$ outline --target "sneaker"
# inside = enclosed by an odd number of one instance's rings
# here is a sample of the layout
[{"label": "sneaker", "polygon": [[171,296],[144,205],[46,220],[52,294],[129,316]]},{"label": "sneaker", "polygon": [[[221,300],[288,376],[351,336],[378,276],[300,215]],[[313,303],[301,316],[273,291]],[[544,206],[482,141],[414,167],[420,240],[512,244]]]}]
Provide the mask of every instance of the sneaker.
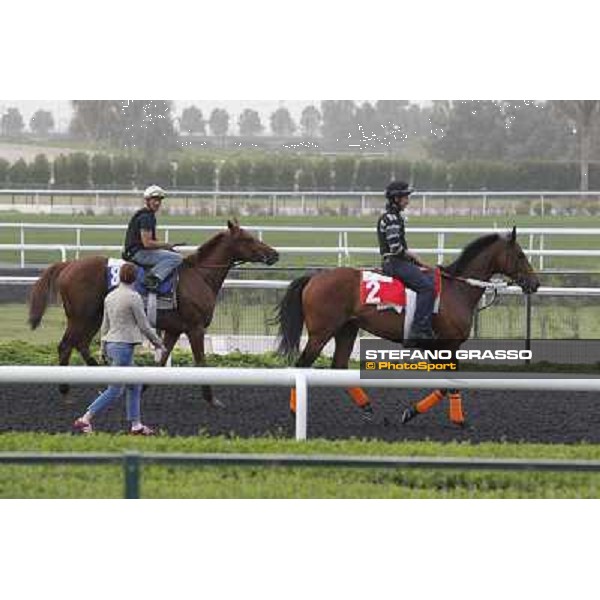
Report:
[{"label": "sneaker", "polygon": [[72,427],[75,432],[83,434],[89,434],[93,433],[93,428],[91,424],[86,422],[81,418],[77,418],[74,422]]},{"label": "sneaker", "polygon": [[145,425],[141,425],[142,426],[140,426],[136,428],[131,427],[129,432],[131,436],[132,435],[151,436],[156,435],[156,431],[153,429]]}]

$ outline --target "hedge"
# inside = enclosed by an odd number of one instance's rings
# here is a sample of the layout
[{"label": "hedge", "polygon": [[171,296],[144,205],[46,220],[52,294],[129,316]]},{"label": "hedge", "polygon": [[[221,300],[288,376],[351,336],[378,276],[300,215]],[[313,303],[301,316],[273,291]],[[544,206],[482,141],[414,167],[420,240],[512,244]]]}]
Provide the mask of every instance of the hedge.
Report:
[{"label": "hedge", "polygon": [[[164,158],[152,164],[143,158],[127,155],[110,156],[99,153],[91,155],[81,152],[58,155],[52,163],[43,155],[38,155],[30,165],[22,158],[12,163],[0,158],[0,187],[48,187],[53,173],[55,188],[142,188],[152,183],[171,188],[211,191],[216,188],[218,171],[219,189],[223,191],[294,191],[363,191],[380,192],[391,178],[405,179],[422,191],[478,191],[484,189],[490,191],[566,191],[579,189],[580,168],[577,162],[526,161],[514,162],[488,161],[458,161],[450,163],[423,160],[411,161],[390,156],[339,155],[334,157],[319,155],[302,155],[248,151],[228,154],[208,153],[201,155],[192,153],[172,159]],[[592,163],[589,170],[590,190],[600,190],[600,164]]]}]

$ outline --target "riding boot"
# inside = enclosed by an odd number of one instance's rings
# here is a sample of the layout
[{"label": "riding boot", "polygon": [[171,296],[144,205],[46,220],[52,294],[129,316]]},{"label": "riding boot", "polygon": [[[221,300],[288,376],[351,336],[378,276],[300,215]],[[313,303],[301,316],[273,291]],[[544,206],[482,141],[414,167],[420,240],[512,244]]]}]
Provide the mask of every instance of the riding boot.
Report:
[{"label": "riding boot", "polygon": [[435,339],[432,329],[433,295],[433,291],[425,291],[417,294],[416,303],[416,307],[414,319],[408,339],[404,343],[404,347],[414,347]]},{"label": "riding boot", "polygon": [[153,293],[157,292],[161,282],[156,275],[151,273],[147,273],[144,279],[144,284],[148,291]]}]

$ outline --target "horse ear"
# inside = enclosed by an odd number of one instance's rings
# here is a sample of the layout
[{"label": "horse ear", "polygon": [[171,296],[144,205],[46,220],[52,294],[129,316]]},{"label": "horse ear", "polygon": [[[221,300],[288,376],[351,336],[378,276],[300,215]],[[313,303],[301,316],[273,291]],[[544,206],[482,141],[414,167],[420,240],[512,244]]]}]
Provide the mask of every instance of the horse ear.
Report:
[{"label": "horse ear", "polygon": [[517,230],[516,225],[514,225],[510,235],[510,242],[514,243],[516,240]]},{"label": "horse ear", "polygon": [[235,230],[239,229],[239,224],[236,218],[234,218],[227,221],[227,225],[229,229],[232,234]]}]

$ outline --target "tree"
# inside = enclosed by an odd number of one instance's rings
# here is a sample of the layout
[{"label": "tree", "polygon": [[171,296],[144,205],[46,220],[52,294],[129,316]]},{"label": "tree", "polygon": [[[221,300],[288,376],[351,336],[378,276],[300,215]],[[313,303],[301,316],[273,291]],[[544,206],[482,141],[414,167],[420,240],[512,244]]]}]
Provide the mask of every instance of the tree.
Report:
[{"label": "tree", "polygon": [[358,138],[359,134],[359,130],[357,121],[356,108],[354,101],[348,100],[329,100],[321,102],[322,124],[322,132],[325,139],[338,142],[344,145],[348,145]]},{"label": "tree", "polygon": [[564,115],[552,108],[551,103],[540,101],[512,101],[503,101],[503,110],[506,118],[507,132],[507,151],[506,158],[512,160],[559,160],[570,159],[576,157],[575,137],[572,133],[572,127]]},{"label": "tree", "polygon": [[434,109],[431,116],[433,137],[428,145],[434,158],[440,158],[451,161],[475,159],[484,160],[500,160],[506,155],[507,141],[507,133],[506,120],[500,103],[492,101],[443,101],[434,103]]},{"label": "tree", "polygon": [[574,101],[552,101],[552,105],[558,113],[565,115],[573,124],[579,144],[580,188],[581,191],[589,191],[589,166],[591,149],[593,140],[594,126],[600,112],[600,100],[576,100]]},{"label": "tree", "polygon": [[113,176],[112,163],[110,157],[105,154],[94,154],[91,158],[90,163],[91,179],[94,185],[94,186],[105,187],[109,186],[113,184]]},{"label": "tree", "polygon": [[11,107],[2,116],[0,120],[0,135],[8,137],[17,137],[22,134],[24,127],[24,122],[20,112],[17,108]]},{"label": "tree", "polygon": [[302,110],[300,121],[301,131],[303,136],[309,138],[317,137],[321,128],[322,118],[320,111],[314,105],[309,105]]},{"label": "tree", "polygon": [[121,138],[121,143],[126,147],[139,149],[147,156],[150,161],[154,161],[162,151],[169,149],[174,143],[176,138],[172,117],[172,102],[161,100],[131,100],[122,103],[120,120],[122,125]]},{"label": "tree", "polygon": [[180,130],[191,134],[202,135],[206,135],[206,123],[203,117],[203,114],[201,110],[195,106],[189,106],[184,109],[180,121]]},{"label": "tree", "polygon": [[6,159],[2,158],[0,158],[0,185],[4,185],[7,183],[8,173],[8,172],[10,168],[10,164]]},{"label": "tree", "polygon": [[72,153],[67,156],[68,180],[68,184],[69,184],[77,188],[85,188],[89,186],[90,180],[90,163],[88,155],[83,152],[75,152],[77,153]]},{"label": "tree", "polygon": [[29,169],[27,164],[23,158],[20,158],[10,166],[8,173],[8,180],[11,185],[16,187],[23,186],[29,182]]},{"label": "tree", "polygon": [[48,185],[50,180],[51,170],[49,161],[45,154],[39,154],[35,156],[33,163],[29,166],[29,172],[31,183],[46,187]]},{"label": "tree", "polygon": [[116,100],[91,101],[87,100],[72,100],[73,114],[69,128],[71,133],[77,137],[97,142],[116,143],[120,141],[123,126],[121,110],[124,102]]},{"label": "tree", "polygon": [[175,132],[172,119],[172,102],[160,100],[132,100],[124,101],[116,100],[96,101],[78,100],[72,102],[74,112],[70,126],[71,134],[96,142],[105,142],[112,145],[118,145],[142,151],[152,161],[161,151],[167,149],[175,142]]},{"label": "tree", "polygon": [[54,187],[59,189],[65,187],[69,184],[69,169],[68,160],[67,156],[61,154],[55,158],[53,162],[53,179]]},{"label": "tree", "polygon": [[48,135],[50,131],[54,129],[55,123],[51,112],[40,109],[33,114],[30,120],[29,127],[34,134],[44,137]]},{"label": "tree", "polygon": [[253,137],[261,133],[264,128],[261,122],[259,114],[256,110],[250,109],[245,109],[241,114],[238,121],[240,135],[243,136]]},{"label": "tree", "polygon": [[226,136],[229,128],[229,123],[230,117],[227,111],[221,108],[215,108],[211,113],[209,120],[209,129],[212,135],[221,137]]},{"label": "tree", "polygon": [[119,156],[114,157],[113,162],[114,181],[117,186],[131,187],[135,177],[135,169],[136,165],[134,159],[130,156],[119,155]]},{"label": "tree", "polygon": [[296,126],[288,109],[284,107],[280,107],[270,115],[270,128],[273,134],[277,136],[288,137],[292,136],[296,129]]}]

